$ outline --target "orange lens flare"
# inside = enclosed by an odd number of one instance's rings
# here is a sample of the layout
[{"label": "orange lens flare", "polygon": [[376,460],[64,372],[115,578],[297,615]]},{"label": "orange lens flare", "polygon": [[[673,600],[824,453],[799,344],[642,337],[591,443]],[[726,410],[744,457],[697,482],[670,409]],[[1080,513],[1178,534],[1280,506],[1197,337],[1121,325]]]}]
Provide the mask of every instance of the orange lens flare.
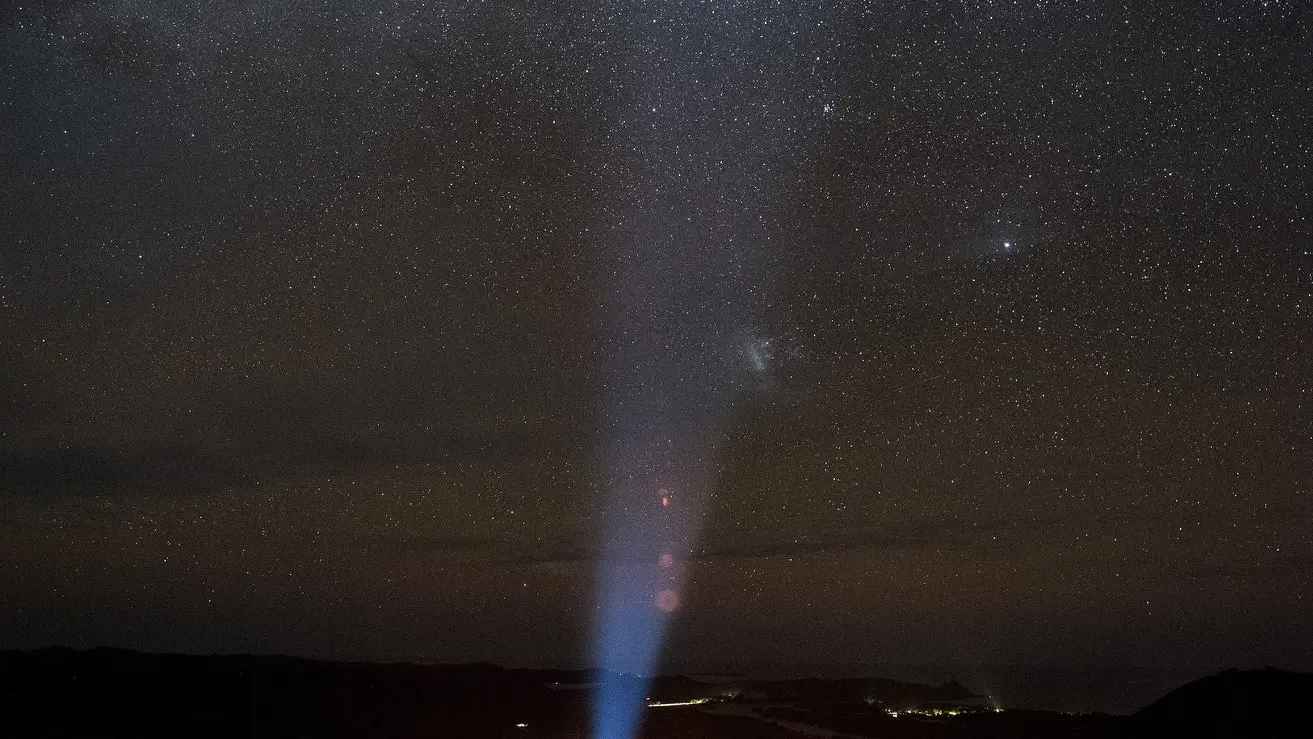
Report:
[{"label": "orange lens flare", "polygon": [[670,613],[676,610],[680,604],[680,599],[678,593],[672,589],[666,589],[659,592],[656,597],[656,606],[663,612]]}]

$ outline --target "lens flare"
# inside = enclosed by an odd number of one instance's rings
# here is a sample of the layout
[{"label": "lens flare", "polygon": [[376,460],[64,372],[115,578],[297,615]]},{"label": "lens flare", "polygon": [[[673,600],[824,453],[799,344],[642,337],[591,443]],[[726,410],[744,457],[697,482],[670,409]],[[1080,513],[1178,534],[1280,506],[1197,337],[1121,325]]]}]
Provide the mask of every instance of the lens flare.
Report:
[{"label": "lens flare", "polygon": [[657,606],[663,613],[670,613],[676,610],[680,604],[679,594],[674,589],[664,589],[657,594],[656,601]]}]

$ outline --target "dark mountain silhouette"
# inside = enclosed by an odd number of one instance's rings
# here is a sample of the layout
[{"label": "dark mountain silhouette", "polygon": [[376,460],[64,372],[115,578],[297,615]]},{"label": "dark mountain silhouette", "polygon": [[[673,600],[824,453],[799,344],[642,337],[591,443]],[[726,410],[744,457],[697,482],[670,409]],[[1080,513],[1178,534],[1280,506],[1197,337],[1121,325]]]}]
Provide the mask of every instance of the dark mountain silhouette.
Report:
[{"label": "dark mountain silhouette", "polygon": [[[595,671],[506,669],[491,664],[436,665],[349,663],[275,656],[196,656],[142,653],[105,647],[86,651],[54,648],[24,652],[0,652],[0,735],[51,737],[151,737],[155,736],[224,737],[553,737],[561,739],[587,737],[589,688],[600,676]],[[796,737],[796,732],[761,715],[771,705],[793,706],[840,713],[851,711],[886,719],[878,700],[894,705],[934,704],[974,698],[953,682],[939,687],[880,680],[831,680],[745,681],[737,684],[709,683],[682,676],[657,677],[645,691],[650,701],[675,702],[708,699],[718,702],[694,707],[653,708],[645,715],[645,736]],[[737,699],[737,710],[705,711]]]},{"label": "dark mountain silhouette", "polygon": [[[0,736],[49,737],[185,737],[235,739],[239,737],[540,737],[582,739],[588,737],[588,689],[600,676],[593,670],[506,669],[490,664],[436,665],[349,663],[275,656],[196,656],[145,653],[105,648],[82,651],[54,648],[24,652],[0,652]],[[1074,737],[1113,739],[1122,736],[1242,737],[1277,736],[1276,727],[1313,689],[1313,675],[1267,670],[1241,673],[1233,670],[1188,684],[1128,718],[1029,711],[981,711],[979,698],[952,681],[935,687],[880,679],[703,681],[683,676],[657,677],[646,690],[648,700],[668,704],[702,700],[697,705],[652,707],[645,713],[642,737],[796,739],[820,728],[846,736],[891,739],[960,739]]]},{"label": "dark mountain silhouette", "polygon": [[432,666],[332,662],[274,656],[193,656],[143,653],[105,648],[82,652],[58,648],[0,654],[0,736],[75,736],[308,737],[515,736],[515,723],[531,723],[543,731],[567,725],[580,707],[531,676],[488,665]]},{"label": "dark mountain silhouette", "polygon": [[1292,672],[1269,668],[1261,670],[1242,671],[1233,669],[1186,684],[1135,713],[1127,722],[1127,734],[1131,737],[1159,737],[1174,736],[1195,738],[1286,737],[1306,734],[1308,730],[1298,712],[1313,696],[1313,674]]},{"label": "dark mountain silhouette", "polygon": [[943,703],[966,703],[980,700],[982,696],[977,696],[955,682],[934,686],[900,682],[881,678],[853,679],[822,679],[809,678],[788,680],[751,680],[723,682],[713,686],[719,694],[731,693],[745,698],[768,701],[822,703],[847,702],[871,702],[886,706],[922,706]]}]

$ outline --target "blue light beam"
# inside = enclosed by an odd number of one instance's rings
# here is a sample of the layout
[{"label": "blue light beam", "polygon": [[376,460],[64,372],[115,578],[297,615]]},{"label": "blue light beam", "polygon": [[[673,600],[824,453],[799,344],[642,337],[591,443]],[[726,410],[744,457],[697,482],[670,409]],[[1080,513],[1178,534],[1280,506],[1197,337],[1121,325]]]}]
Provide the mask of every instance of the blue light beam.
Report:
[{"label": "blue light beam", "polygon": [[[633,739],[637,734],[670,616],[679,609],[686,564],[701,525],[705,496],[714,482],[715,461],[736,394],[749,387],[764,391],[774,348],[768,340],[749,344],[744,365],[743,332],[756,325],[769,260],[761,253],[771,242],[772,216],[785,181],[806,155],[800,141],[839,116],[834,102],[816,103],[821,59],[809,50],[808,35],[820,27],[807,5],[622,2],[614,15],[630,55],[615,68],[619,90],[601,151],[612,158],[599,232],[611,255],[598,270],[607,297],[602,318],[606,387],[598,447],[603,514],[602,559],[598,573],[592,654],[599,671],[592,706],[593,739]],[[745,366],[759,381],[743,382]]]}]

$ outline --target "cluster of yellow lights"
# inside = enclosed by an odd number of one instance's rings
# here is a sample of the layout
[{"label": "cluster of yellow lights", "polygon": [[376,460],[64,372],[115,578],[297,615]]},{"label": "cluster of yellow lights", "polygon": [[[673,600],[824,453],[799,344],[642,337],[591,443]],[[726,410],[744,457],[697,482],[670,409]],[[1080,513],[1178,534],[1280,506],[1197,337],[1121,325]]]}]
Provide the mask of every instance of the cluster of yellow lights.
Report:
[{"label": "cluster of yellow lights", "polygon": [[912,716],[935,717],[956,716],[966,712],[959,709],[949,709],[931,708],[927,709],[913,708],[900,710],[886,709],[886,713],[892,717],[898,718],[901,715]]},{"label": "cluster of yellow lights", "polygon": [[646,703],[648,708],[657,708],[701,705],[711,702],[711,698],[698,698],[685,701],[677,701],[663,702],[655,701]]},{"label": "cluster of yellow lights", "polygon": [[[936,717],[950,717],[975,712],[969,709],[963,709],[953,708],[949,709],[933,708],[924,709],[920,708],[910,708],[901,710],[887,709],[884,711],[890,716],[896,718],[903,716]],[[1000,713],[1004,710],[999,707],[993,707],[991,712]]]}]

